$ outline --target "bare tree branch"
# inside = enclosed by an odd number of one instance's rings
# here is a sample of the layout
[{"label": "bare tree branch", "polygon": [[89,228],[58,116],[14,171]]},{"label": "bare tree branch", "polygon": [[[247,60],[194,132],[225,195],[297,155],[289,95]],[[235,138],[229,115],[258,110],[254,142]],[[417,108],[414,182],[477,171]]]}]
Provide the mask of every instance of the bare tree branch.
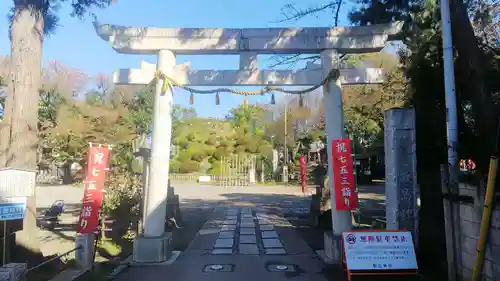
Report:
[{"label": "bare tree branch", "polygon": [[[313,15],[317,17],[317,14],[329,10],[332,12],[334,21],[334,26],[337,27],[339,22],[339,17],[340,9],[342,5],[344,0],[333,0],[328,3],[320,5],[310,6],[306,8],[297,8],[295,4],[287,4],[281,9],[281,13],[283,16],[285,18],[274,23],[278,23],[288,21],[296,21],[307,16]],[[269,60],[273,62],[268,66],[272,68],[280,65],[284,65],[290,68],[295,67],[298,62],[304,61],[311,62],[315,62],[320,59],[320,55],[311,55],[306,57],[302,57],[300,53],[299,54],[289,55],[276,55],[272,56]]]},{"label": "bare tree branch", "polygon": [[289,68],[293,68],[298,62],[303,61],[314,62],[321,58],[320,57],[319,55],[312,55],[305,57],[301,57],[300,58],[301,54],[295,54],[291,55],[274,55],[268,59],[274,62],[270,64],[269,63],[268,67],[273,68],[280,65],[284,65],[288,67]]},{"label": "bare tree branch", "polygon": [[317,16],[318,13],[323,12],[329,9],[331,9],[334,16],[334,26],[338,26],[338,16],[340,8],[342,4],[343,0],[336,0],[330,2],[326,4],[311,6],[304,8],[297,8],[295,4],[287,4],[281,9],[281,13],[283,16],[285,18],[276,22],[295,21],[307,16],[313,15]]}]

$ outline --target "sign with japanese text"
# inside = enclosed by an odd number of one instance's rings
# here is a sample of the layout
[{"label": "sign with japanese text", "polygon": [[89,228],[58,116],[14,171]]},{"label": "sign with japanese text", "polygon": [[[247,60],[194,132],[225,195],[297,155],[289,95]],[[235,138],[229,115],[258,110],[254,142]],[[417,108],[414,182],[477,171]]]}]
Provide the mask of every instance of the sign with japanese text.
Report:
[{"label": "sign with japanese text", "polygon": [[405,231],[389,232],[362,231],[358,232],[343,232],[342,236],[343,242],[343,248],[345,256],[345,263],[348,270],[414,270],[418,269],[414,247],[411,232]]},{"label": "sign with japanese text", "polygon": [[0,200],[0,221],[15,220],[19,220],[24,218],[24,216],[26,208],[26,198],[24,197],[19,197],[17,198],[4,198]]},{"label": "sign with japanese text", "polygon": [[299,158],[300,176],[302,192],[304,193],[307,185],[307,164],[304,156],[300,156]]},{"label": "sign with japanese text", "polygon": [[354,165],[352,155],[351,142],[349,138],[338,140],[333,140],[332,144],[333,164],[332,166],[333,170],[333,188],[335,195],[336,210],[346,211],[356,209],[358,204],[358,196],[355,188]]},{"label": "sign with japanese text", "polygon": [[106,173],[108,169],[108,161],[111,148],[103,146],[93,147],[91,146],[89,150],[88,161],[88,165],[86,179],[84,183],[84,197],[82,203],[82,208],[79,219],[78,230],[79,233],[92,233],[98,231],[99,221],[99,214],[103,200],[103,191],[106,178]]}]

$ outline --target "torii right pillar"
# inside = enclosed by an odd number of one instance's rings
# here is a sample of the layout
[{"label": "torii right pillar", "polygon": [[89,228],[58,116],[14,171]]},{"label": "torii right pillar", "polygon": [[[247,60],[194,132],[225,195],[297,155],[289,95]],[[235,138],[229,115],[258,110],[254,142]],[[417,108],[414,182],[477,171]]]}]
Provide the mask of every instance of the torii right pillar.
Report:
[{"label": "torii right pillar", "polygon": [[[341,85],[338,74],[324,86],[324,104],[325,132],[327,141],[328,167],[328,171],[330,194],[332,218],[332,233],[325,233],[324,247],[326,256],[333,264],[340,264],[341,246],[341,238],[342,232],[352,229],[352,216],[351,211],[340,211],[336,210],[335,195],[333,188],[334,177],[332,168],[333,158],[332,150],[333,152],[332,142],[336,139],[341,139],[345,137],[343,107]],[[338,53],[334,50],[326,50],[321,52],[321,59],[324,78],[328,75],[332,69],[338,69]]]}]

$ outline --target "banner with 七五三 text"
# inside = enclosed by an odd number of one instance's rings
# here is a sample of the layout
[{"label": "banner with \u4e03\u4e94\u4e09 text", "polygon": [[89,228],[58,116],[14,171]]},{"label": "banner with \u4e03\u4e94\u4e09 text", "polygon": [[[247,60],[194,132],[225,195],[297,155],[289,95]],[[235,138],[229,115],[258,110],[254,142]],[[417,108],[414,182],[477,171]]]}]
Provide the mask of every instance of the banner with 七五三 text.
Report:
[{"label": "banner with \u4e03\u4e94\u4e09 text", "polygon": [[307,185],[307,164],[304,156],[299,156],[299,160],[300,176],[302,193],[304,193]]},{"label": "banner with \u4e03\u4e94\u4e09 text", "polygon": [[354,162],[352,156],[351,142],[349,138],[345,138],[332,141],[332,155],[333,163],[332,167],[333,171],[333,188],[335,196],[336,210],[345,211],[356,209],[358,206],[358,196],[355,188],[354,167]]},{"label": "banner with \u4e03\u4e94\u4e09 text", "polygon": [[103,200],[103,191],[106,178],[106,174],[108,167],[110,148],[107,146],[91,146],[89,150],[88,159],[88,164],[86,178],[84,185],[84,197],[82,201],[82,207],[79,219],[78,228],[78,233],[92,233],[97,231],[99,226],[99,215]]}]

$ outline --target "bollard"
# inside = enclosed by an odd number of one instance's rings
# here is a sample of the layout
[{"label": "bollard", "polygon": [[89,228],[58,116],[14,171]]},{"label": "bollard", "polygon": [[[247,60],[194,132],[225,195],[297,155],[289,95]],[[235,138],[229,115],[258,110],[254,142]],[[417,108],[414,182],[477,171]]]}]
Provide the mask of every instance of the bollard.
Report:
[{"label": "bollard", "polygon": [[94,248],[94,233],[88,234],[81,234],[76,237],[75,242],[77,249],[75,253],[75,260],[77,265],[81,268],[86,270],[92,268],[94,260],[93,254]]}]

